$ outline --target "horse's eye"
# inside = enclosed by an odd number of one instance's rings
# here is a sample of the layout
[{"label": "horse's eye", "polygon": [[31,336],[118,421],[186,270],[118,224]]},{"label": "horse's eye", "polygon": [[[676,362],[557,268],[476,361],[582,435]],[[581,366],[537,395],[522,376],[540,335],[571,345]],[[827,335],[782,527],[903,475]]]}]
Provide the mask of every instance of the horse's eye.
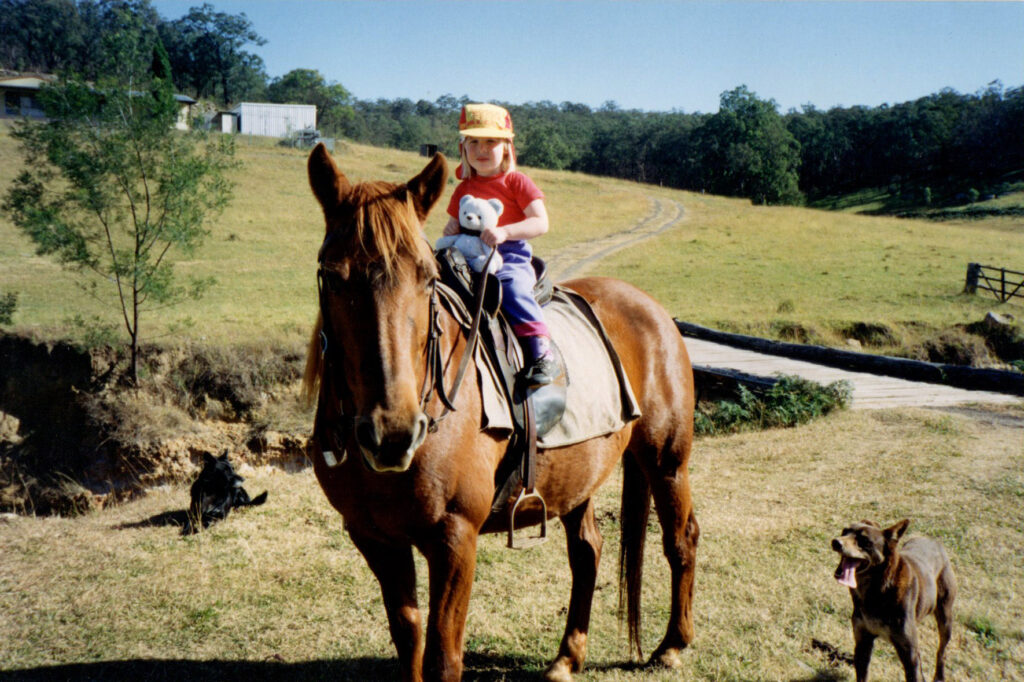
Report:
[{"label": "horse's eye", "polygon": [[344,287],[345,282],[341,275],[337,272],[332,270],[323,270],[323,276],[324,284],[331,293],[336,295],[339,294]]}]

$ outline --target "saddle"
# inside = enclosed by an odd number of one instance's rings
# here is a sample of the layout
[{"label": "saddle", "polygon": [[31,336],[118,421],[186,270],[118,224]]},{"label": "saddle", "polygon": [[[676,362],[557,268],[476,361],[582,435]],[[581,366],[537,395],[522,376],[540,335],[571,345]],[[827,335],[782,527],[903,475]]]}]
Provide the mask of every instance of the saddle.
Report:
[{"label": "saddle", "polygon": [[[535,489],[535,460],[537,439],[557,424],[565,410],[567,380],[564,361],[557,345],[551,343],[561,371],[553,384],[527,389],[519,379],[524,363],[524,356],[510,323],[501,311],[501,285],[493,274],[473,272],[458,249],[446,248],[435,253],[439,267],[442,290],[441,301],[457,319],[467,321],[473,316],[468,312],[477,306],[477,296],[482,296],[482,314],[478,329],[479,346],[494,372],[506,403],[510,406],[513,427],[506,452],[495,473],[496,493],[492,501],[491,516],[507,515],[508,547],[520,549],[546,540],[546,505]],[[535,500],[541,506],[542,520],[539,536],[517,543],[514,534],[516,511],[526,500]],[[534,295],[541,307],[551,300],[554,289],[542,260],[535,257],[532,262],[537,276]]]}]

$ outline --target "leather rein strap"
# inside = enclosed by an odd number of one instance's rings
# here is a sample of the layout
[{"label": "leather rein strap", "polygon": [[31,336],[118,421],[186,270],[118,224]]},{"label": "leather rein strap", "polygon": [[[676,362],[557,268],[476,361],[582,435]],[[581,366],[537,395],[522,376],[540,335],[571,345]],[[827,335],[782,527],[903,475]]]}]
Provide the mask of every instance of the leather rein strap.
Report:
[{"label": "leather rein strap", "polygon": [[[420,409],[424,412],[435,390],[444,407],[440,415],[435,418],[428,415],[429,423],[428,429],[430,433],[436,432],[438,424],[456,409],[454,404],[471,359],[475,352],[484,304],[484,296],[487,282],[486,275],[487,268],[497,251],[493,246],[479,278],[475,293],[472,322],[466,334],[466,347],[451,387],[446,391],[444,387],[444,369],[441,356],[440,341],[441,332],[440,319],[440,307],[438,299],[437,278],[432,279],[431,285],[428,340],[426,349],[427,359],[427,369],[420,398]],[[331,344],[327,331],[330,326],[327,303],[325,297],[325,276],[324,253],[333,232],[326,237],[318,255],[319,266],[317,273],[318,295],[322,321],[321,336],[321,353],[325,362],[325,374],[330,368],[328,350]]]},{"label": "leather rein strap", "polygon": [[496,253],[496,247],[492,247],[491,251],[481,271],[474,294],[472,322],[466,334],[466,346],[463,353],[451,388],[446,392],[443,385],[443,377],[444,373],[442,365],[439,340],[441,330],[439,322],[439,307],[437,301],[436,278],[433,283],[431,297],[431,335],[428,341],[428,375],[434,375],[425,382],[423,395],[421,395],[421,407],[424,411],[435,386],[444,408],[442,412],[437,418],[429,417],[430,422],[428,428],[430,433],[436,432],[438,424],[456,409],[454,404],[470,361],[475,352],[482,316],[487,280],[486,275],[488,266]]}]

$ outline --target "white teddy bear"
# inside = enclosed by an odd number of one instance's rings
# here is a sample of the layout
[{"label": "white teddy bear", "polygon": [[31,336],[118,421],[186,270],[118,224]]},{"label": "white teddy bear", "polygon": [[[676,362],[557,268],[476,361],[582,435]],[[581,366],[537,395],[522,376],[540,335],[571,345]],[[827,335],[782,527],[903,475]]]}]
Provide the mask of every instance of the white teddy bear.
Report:
[{"label": "white teddy bear", "polygon": [[[504,208],[502,203],[496,199],[483,200],[468,194],[461,198],[459,205],[459,224],[462,230],[460,234],[441,237],[436,244],[436,249],[441,250],[453,245],[463,254],[467,262],[474,271],[479,272],[483,269],[491,250],[480,240],[480,235],[485,228],[497,226],[498,220]],[[496,251],[487,268],[489,273],[495,273],[503,264],[503,258]]]}]

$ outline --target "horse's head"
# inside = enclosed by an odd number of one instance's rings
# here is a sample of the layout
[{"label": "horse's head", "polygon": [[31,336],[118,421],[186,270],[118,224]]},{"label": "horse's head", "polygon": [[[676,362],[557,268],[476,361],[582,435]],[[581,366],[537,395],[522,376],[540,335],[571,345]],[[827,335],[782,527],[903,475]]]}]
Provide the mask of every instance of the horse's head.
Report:
[{"label": "horse's head", "polygon": [[307,168],[312,190],[324,210],[327,231],[320,252],[320,300],[323,330],[330,360],[325,370],[333,373],[324,378],[352,421],[354,438],[368,466],[378,472],[407,470],[427,434],[428,420],[421,403],[426,367],[426,347],[430,325],[430,300],[437,271],[432,251],[422,232],[422,223],[445,189],[448,173],[445,157],[437,153],[420,174],[402,186],[383,182],[350,184],[321,143],[311,153]]}]

